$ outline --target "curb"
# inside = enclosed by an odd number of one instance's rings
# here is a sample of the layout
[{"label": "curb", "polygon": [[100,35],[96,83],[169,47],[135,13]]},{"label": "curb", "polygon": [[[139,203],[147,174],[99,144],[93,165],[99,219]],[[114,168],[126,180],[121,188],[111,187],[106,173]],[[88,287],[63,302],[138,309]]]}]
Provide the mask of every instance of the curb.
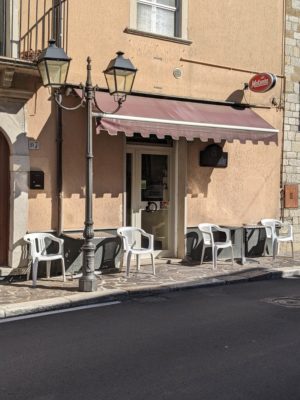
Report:
[{"label": "curb", "polygon": [[106,290],[101,293],[101,289],[95,292],[83,293],[67,296],[61,296],[48,299],[37,300],[19,303],[9,304],[0,307],[0,320],[7,319],[20,316],[78,307],[87,305],[117,301],[124,301],[139,297],[144,297],[165,294],[171,292],[202,288],[212,287],[242,283],[259,281],[285,278],[300,277],[300,268],[296,269],[292,267],[287,269],[259,271],[260,273],[240,275],[238,276],[230,275],[217,278],[204,278],[200,281],[180,282],[169,284],[164,284],[160,286],[150,286],[121,290],[116,289]]}]

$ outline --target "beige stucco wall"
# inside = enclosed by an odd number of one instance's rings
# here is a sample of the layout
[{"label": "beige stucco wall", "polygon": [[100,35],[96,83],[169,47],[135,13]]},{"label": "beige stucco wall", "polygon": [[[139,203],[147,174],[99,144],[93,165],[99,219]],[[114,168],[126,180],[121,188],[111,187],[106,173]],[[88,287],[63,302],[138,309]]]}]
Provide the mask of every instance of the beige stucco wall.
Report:
[{"label": "beige stucco wall", "polygon": [[[278,136],[278,143],[271,142],[267,144],[259,141],[256,145],[250,141],[243,143],[235,140],[231,143],[225,142],[223,151],[228,152],[228,168],[212,168],[199,166],[199,152],[211,143],[203,143],[198,140],[188,143],[188,177],[187,200],[187,226],[196,226],[202,221],[228,225],[251,224],[256,224],[263,218],[278,218],[280,213],[280,165],[282,136],[281,132]],[[259,110],[254,111],[268,120],[268,116],[272,118],[268,121],[275,127],[281,130],[282,118],[281,112],[272,113],[268,110]]]},{"label": "beige stucco wall", "polygon": [[[30,150],[30,170],[43,170],[45,174],[45,190],[29,190],[29,231],[56,230],[58,225],[58,198],[56,184],[56,175],[57,171],[56,156],[55,108],[47,90],[42,88],[38,91],[36,109],[32,109],[33,101],[28,106],[28,136],[38,141],[40,150]],[[122,222],[123,182],[123,146],[124,140],[122,135],[113,137],[103,133],[98,134],[94,133],[93,141],[94,149],[94,220],[95,228],[111,228],[120,226]],[[63,210],[63,229],[68,230],[83,228],[85,213],[84,197],[85,193],[86,127],[85,113],[83,109],[71,112],[63,111],[63,195],[64,199]],[[75,106],[76,100],[72,98],[71,102],[67,100],[66,105]],[[39,114],[34,110],[40,110]]]},{"label": "beige stucco wall", "polygon": [[278,152],[274,144],[267,145],[263,144],[254,145],[250,143],[242,145],[238,142],[232,144],[227,142],[222,150],[228,152],[228,168],[199,167],[199,152],[207,145],[197,140],[193,143],[188,143],[188,150],[188,215],[187,226],[195,226],[201,222],[209,222],[226,225],[238,225],[242,223],[253,224],[257,223],[266,216],[271,217],[277,216],[279,212],[279,173],[277,157]]},{"label": "beige stucco wall", "polygon": [[[241,73],[191,63],[180,59],[191,60],[224,65],[261,72],[266,71],[281,74],[282,29],[283,17],[282,0],[272,0],[244,2],[237,0],[222,2],[218,0],[188,0],[188,37],[191,41],[191,45],[160,40],[123,32],[130,24],[130,0],[103,0],[101,9],[97,0],[90,0],[88,11],[85,4],[79,0],[72,0],[72,4],[69,8],[69,27],[68,54],[73,58],[69,79],[76,83],[85,80],[85,59],[89,54],[93,61],[94,79],[99,85],[105,87],[103,71],[116,51],[123,50],[139,70],[135,83],[134,90],[182,96],[217,99],[225,99],[235,91],[243,88],[243,84],[248,81],[251,74]],[[269,103],[270,93],[263,95],[252,94],[247,100]],[[182,78],[176,80],[173,76],[173,70],[176,66],[182,69]],[[86,37],[82,28],[85,27]]]},{"label": "beige stucco wall", "polygon": [[27,135],[29,139],[37,140],[39,145],[39,150],[29,150],[30,160],[30,170],[41,170],[44,172],[45,184],[44,190],[29,190],[29,231],[39,231],[55,229],[57,225],[56,221],[57,205],[55,193],[56,189],[56,150],[55,121],[55,110],[50,98],[49,91],[41,88],[37,91],[36,96],[30,101],[27,107],[27,121],[28,131]]},{"label": "beige stucco wall", "polygon": [[[102,72],[118,50],[123,50],[139,70],[134,87],[136,91],[195,98],[239,101],[267,107],[255,110],[277,129],[282,130],[282,111],[271,106],[273,96],[279,103],[283,80],[279,77],[275,88],[265,94],[255,94],[242,89],[254,73],[234,70],[266,71],[282,75],[282,48],[283,0],[272,0],[244,2],[237,0],[222,2],[218,0],[188,0],[188,38],[192,43],[173,42],[123,32],[130,24],[130,0],[89,0],[87,4],[79,0],[69,1],[67,51],[72,60],[68,81],[77,84],[86,80],[86,56],[92,56],[93,83],[105,88],[104,76]],[[192,226],[204,220],[230,224],[257,222],[260,218],[279,216],[279,202],[281,139],[280,133],[277,144],[226,143],[224,150],[229,152],[228,169],[201,169],[198,164],[199,152],[205,145],[197,141],[188,144],[187,226]],[[28,105],[28,135],[40,141],[40,150],[30,152],[32,168],[42,168],[45,172],[46,183],[45,192],[29,191],[29,230],[57,229],[56,178],[56,155],[55,123],[48,90],[41,88]],[[95,185],[94,218],[95,226],[100,228],[117,227],[122,223],[123,163],[123,137],[94,136],[94,157]],[[63,126],[64,135],[63,150],[64,190],[64,229],[82,229],[84,217],[84,117],[83,113],[64,113]],[[176,80],[173,75],[174,68],[181,68],[182,77]],[[222,67],[203,65],[203,63],[217,64]]]},{"label": "beige stucco wall", "polygon": [[[94,134],[93,138],[94,166],[94,222],[95,228],[116,228],[122,224],[123,178],[123,139],[122,135],[112,137],[105,133]],[[64,214],[63,229],[78,229],[83,227],[85,212],[84,196],[85,194],[85,178],[86,137],[85,114],[83,109],[72,113],[65,112],[63,118],[63,172]]]}]

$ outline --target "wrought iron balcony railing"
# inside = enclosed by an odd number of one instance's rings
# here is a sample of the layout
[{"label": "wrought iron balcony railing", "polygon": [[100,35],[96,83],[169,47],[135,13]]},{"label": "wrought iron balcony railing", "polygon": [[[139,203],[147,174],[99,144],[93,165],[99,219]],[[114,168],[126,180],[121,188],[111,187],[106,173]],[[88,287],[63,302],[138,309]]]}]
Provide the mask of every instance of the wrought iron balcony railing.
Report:
[{"label": "wrought iron balcony railing", "polygon": [[50,38],[54,38],[60,46],[67,50],[67,36],[68,14],[69,0],[0,0],[0,56],[23,59],[30,61],[35,61],[43,48],[48,47],[48,42]]}]

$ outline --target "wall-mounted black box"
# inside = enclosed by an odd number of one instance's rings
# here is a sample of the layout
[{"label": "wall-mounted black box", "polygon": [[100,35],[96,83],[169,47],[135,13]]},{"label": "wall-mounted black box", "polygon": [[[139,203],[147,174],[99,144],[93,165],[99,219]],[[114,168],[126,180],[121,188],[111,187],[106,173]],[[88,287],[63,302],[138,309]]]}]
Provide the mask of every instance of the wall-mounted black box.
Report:
[{"label": "wall-mounted black box", "polygon": [[228,157],[228,153],[223,151],[221,147],[215,144],[210,144],[212,145],[207,146],[204,150],[200,152],[200,158],[199,162],[200,166],[212,167],[219,168],[225,168],[227,167]]},{"label": "wall-mounted black box", "polygon": [[42,171],[30,171],[30,189],[41,190],[45,189],[44,188],[44,172]]}]

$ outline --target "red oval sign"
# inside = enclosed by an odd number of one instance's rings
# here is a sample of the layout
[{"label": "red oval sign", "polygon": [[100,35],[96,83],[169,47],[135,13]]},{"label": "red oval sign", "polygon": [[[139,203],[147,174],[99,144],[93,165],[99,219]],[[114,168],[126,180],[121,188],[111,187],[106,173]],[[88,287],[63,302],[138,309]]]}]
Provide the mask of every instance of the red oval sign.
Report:
[{"label": "red oval sign", "polygon": [[262,93],[268,91],[274,87],[276,83],[276,76],[270,73],[261,73],[253,76],[249,82],[249,89],[254,92],[258,92]]}]

